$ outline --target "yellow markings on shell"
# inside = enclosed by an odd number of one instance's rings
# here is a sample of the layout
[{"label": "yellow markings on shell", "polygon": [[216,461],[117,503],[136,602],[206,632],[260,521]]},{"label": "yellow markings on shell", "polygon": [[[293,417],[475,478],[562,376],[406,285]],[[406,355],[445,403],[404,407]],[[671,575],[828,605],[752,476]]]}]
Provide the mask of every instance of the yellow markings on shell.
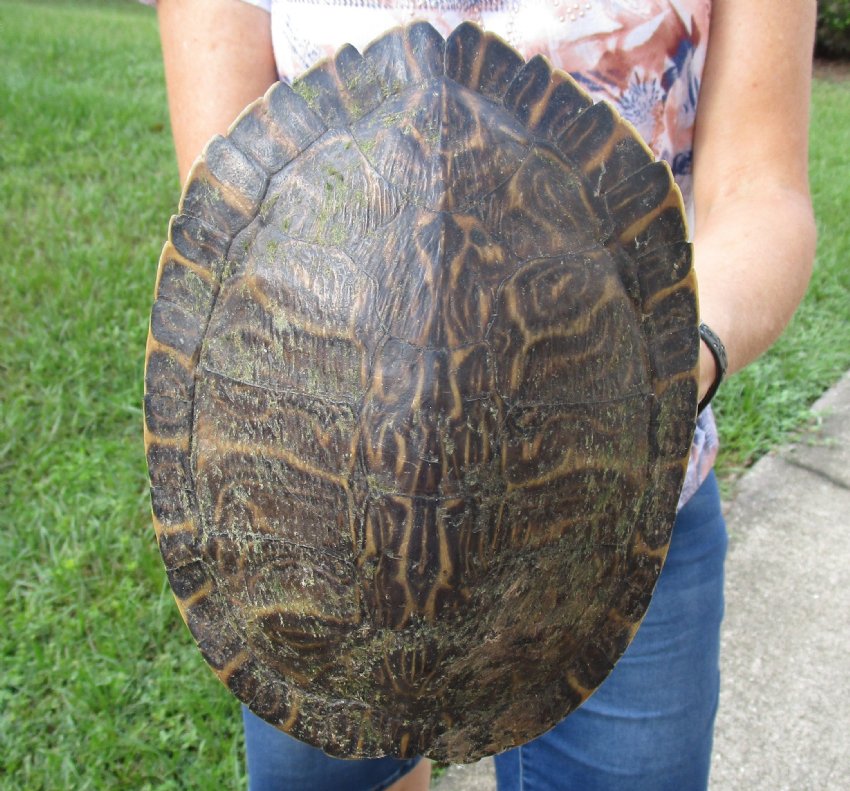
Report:
[{"label": "yellow markings on shell", "polygon": [[364,531],[365,544],[358,560],[361,565],[363,558],[373,558],[377,556],[378,552],[377,544],[375,540],[375,529],[368,529]]},{"label": "yellow markings on shell", "polygon": [[196,263],[179,252],[170,239],[165,244],[162,250],[159,263],[155,285],[155,297],[158,297],[161,278],[165,263],[173,262],[190,270],[198,277],[211,285],[215,284],[217,279],[210,269]]},{"label": "yellow markings on shell", "polygon": [[[562,71],[554,70],[551,74],[549,83],[543,96],[534,106],[533,112],[530,115],[527,124],[528,128],[534,129],[539,123],[542,117],[548,108],[549,100],[556,89],[562,84],[572,82],[574,90],[584,99],[588,107],[592,104],[593,100],[589,93],[588,93],[570,77]],[[545,56],[541,56],[545,61],[548,67],[552,69],[551,62]]]},{"label": "yellow markings on shell", "polygon": [[[401,560],[410,557],[410,548],[415,521],[412,508],[408,507],[406,511],[405,523],[402,528],[402,540],[399,549],[399,558],[393,558]],[[400,584],[405,592],[405,610],[407,615],[416,611],[416,607],[412,592],[408,581],[405,562],[397,564],[397,572],[395,576],[395,581]]]},{"label": "yellow markings on shell", "polygon": [[[254,216],[255,203],[236,186],[220,181],[211,171],[206,160],[207,150],[195,162],[188,176],[180,202],[178,212],[184,213],[183,201],[189,190],[189,186],[195,182],[205,182],[209,189],[215,192],[218,199],[244,216]],[[207,149],[221,138],[216,136],[208,145]]]},{"label": "yellow markings on shell", "polygon": [[[556,72],[551,74],[549,82],[543,95],[538,101],[534,103],[532,112],[529,115],[526,124],[529,129],[533,129],[538,125],[548,106],[548,104],[554,90],[560,83],[554,79],[558,73]],[[547,65],[551,66],[547,58],[546,60]]]},{"label": "yellow markings on shell", "polygon": [[582,700],[583,700],[591,695],[595,688],[589,688],[582,685],[572,673],[568,673],[566,677],[567,684],[576,692],[577,692]]},{"label": "yellow markings on shell", "polygon": [[416,382],[413,391],[413,396],[410,402],[410,412],[417,413],[422,409],[422,396],[425,384],[425,366],[421,364],[417,366]]},{"label": "yellow markings on shell", "polygon": [[300,701],[293,694],[293,699],[289,706],[290,713],[286,720],[280,723],[279,727],[286,732],[290,732],[292,728],[296,725],[300,715]]},{"label": "yellow markings on shell", "polygon": [[147,356],[149,357],[154,353],[161,352],[173,358],[180,364],[186,368],[192,368],[194,367],[199,350],[191,357],[178,350],[172,346],[162,343],[149,333],[147,345]]},{"label": "yellow markings on shell", "polygon": [[457,377],[454,373],[456,369],[452,368],[451,365],[457,352],[453,352],[451,355],[449,372],[448,377],[450,390],[452,395],[452,402],[453,406],[446,418],[456,421],[460,420],[463,416],[463,399]]},{"label": "yellow markings on shell", "polygon": [[633,223],[622,231],[618,239],[621,245],[625,247],[633,246],[635,239],[645,232],[665,209],[674,208],[682,212],[683,203],[679,188],[669,175],[670,187],[665,198],[650,211],[645,213]]},{"label": "yellow markings on shell", "polygon": [[[232,455],[280,460],[284,462],[289,466],[313,477],[331,482],[348,491],[348,482],[345,476],[337,475],[305,462],[304,458],[288,451],[283,447],[266,445],[254,442],[249,443],[241,442],[221,441],[217,436],[205,436],[202,441],[208,446],[213,448],[223,456]],[[204,454],[199,454],[197,465],[199,473],[207,463],[204,456],[209,453],[208,448]]]},{"label": "yellow markings on shell", "polygon": [[143,434],[145,447],[148,448],[155,444],[163,447],[173,448],[189,452],[190,447],[190,436],[189,432],[183,432],[179,435],[174,437],[163,437],[152,432],[147,425],[147,421],[144,421]]},{"label": "yellow markings on shell", "polygon": [[[410,557],[411,534],[415,523],[412,506],[412,503],[408,502],[405,511],[405,518],[401,530],[401,540],[399,548],[400,559],[402,559]],[[399,566],[399,573],[396,580],[404,585],[406,577],[404,571],[404,567],[401,563]],[[408,604],[413,603],[408,600]]]},{"label": "yellow markings on shell", "polygon": [[663,544],[661,547],[653,549],[643,541],[642,537],[637,533],[634,534],[632,549],[635,556],[640,555],[651,558],[659,559],[663,561],[666,558],[668,546]]},{"label": "yellow markings on shell", "polygon": [[555,336],[570,336],[587,333],[598,313],[612,301],[622,297],[622,286],[612,278],[607,278],[604,290],[591,310],[585,311],[570,321],[570,332],[563,331],[559,332],[547,331],[535,332],[530,330],[525,319],[525,313],[517,303],[517,291],[513,288],[505,288],[504,295],[510,317],[518,326],[523,337],[522,353],[515,354],[511,363],[509,378],[509,385],[512,390],[517,391],[525,382],[524,362],[529,351],[534,344]]},{"label": "yellow markings on shell", "polygon": [[[268,519],[266,518],[264,509],[249,500],[244,500],[239,504],[251,513],[251,520],[250,525],[260,532],[271,532],[268,528]],[[228,521],[221,518],[221,514],[224,509],[222,503],[225,502],[232,492],[226,485],[220,489],[216,498],[213,521],[215,525]],[[204,465],[199,464],[199,470]]]},{"label": "yellow markings on shell", "polygon": [[595,156],[582,163],[582,171],[587,175],[600,168],[604,169],[606,163],[619,143],[631,137],[629,130],[624,125],[617,123],[613,133],[609,135],[604,145],[597,151]]},{"label": "yellow markings on shell", "polygon": [[659,303],[663,302],[670,295],[682,289],[690,293],[695,293],[697,288],[695,271],[694,273],[693,268],[684,278],[667,287],[657,291],[644,303],[643,308],[646,313],[652,312],[657,308]]},{"label": "yellow markings on shell", "polygon": [[408,464],[408,453],[407,440],[403,432],[393,431],[396,445],[396,453],[395,474],[398,479],[405,475],[405,469]]},{"label": "yellow markings on shell", "polygon": [[185,621],[187,618],[187,611],[214,592],[217,589],[212,580],[208,580],[204,585],[188,597],[182,599],[174,595]]},{"label": "yellow markings on shell", "polygon": [[[517,491],[539,487],[562,479],[572,473],[583,471],[592,471],[599,466],[594,464],[581,464],[584,457],[575,451],[570,451],[565,453],[561,462],[547,472],[532,478],[525,478],[518,482],[507,481],[506,488],[507,494]],[[620,471],[628,474],[634,465],[634,459],[629,459],[615,454],[605,459],[606,466],[609,471]],[[507,452],[507,447],[503,445],[503,458]]]},{"label": "yellow markings on shell", "polygon": [[436,622],[436,598],[440,590],[451,589],[451,585],[445,582],[451,578],[454,569],[448,549],[449,538],[443,521],[438,519],[439,565],[439,571],[431,588],[425,608],[428,617]]},{"label": "yellow markings on shell", "polygon": [[[240,286],[247,290],[251,299],[277,323],[282,317],[275,309],[276,303],[267,296],[258,285],[261,281],[260,277],[249,275],[241,279]],[[306,334],[325,339],[352,340],[352,334],[350,330],[341,328],[335,332],[333,325],[316,323],[299,315],[296,326]]]},{"label": "yellow markings on shell", "polygon": [[[407,564],[399,563],[394,579],[405,590],[406,608],[408,613],[419,612],[431,621],[436,621],[436,603],[438,592],[452,588],[447,581],[451,578],[453,567],[449,550],[449,539],[445,525],[440,524],[438,539],[439,572],[434,582],[430,587],[427,598],[421,608],[416,603],[408,577]],[[405,522],[401,527],[401,541],[398,551],[398,558],[393,555],[389,556],[397,559],[403,559],[411,557],[411,544],[414,539],[415,519],[412,507],[407,506]],[[420,565],[428,565],[427,553],[425,552],[428,536],[423,532],[419,538],[423,545],[419,554],[422,559]]]},{"label": "yellow markings on shell", "polygon": [[[668,390],[678,384],[685,382],[693,382],[697,373],[698,361],[693,368],[674,373],[667,377],[663,378],[659,378],[655,380],[655,400],[663,407],[668,396]],[[685,457],[685,466],[687,466],[688,459]]]},{"label": "yellow markings on shell", "polygon": [[196,536],[200,535],[196,525],[195,520],[191,518],[179,523],[172,524],[167,526],[162,524],[154,515],[153,520],[157,538],[158,540],[183,533],[187,533]]},{"label": "yellow markings on shell", "polygon": [[247,660],[251,658],[251,654],[247,649],[239,652],[232,658],[220,669],[215,672],[226,685],[229,685],[230,679],[234,672],[238,670]]},{"label": "yellow markings on shell", "polygon": [[310,593],[308,588],[304,585],[302,579],[302,588],[301,595],[291,589],[287,590],[286,604],[280,602],[263,606],[254,606],[251,612],[251,618],[255,621],[267,616],[284,615],[291,615],[315,617],[326,623],[344,625],[349,625],[351,619],[329,617],[326,611],[320,608],[323,602],[317,600],[315,596]]}]

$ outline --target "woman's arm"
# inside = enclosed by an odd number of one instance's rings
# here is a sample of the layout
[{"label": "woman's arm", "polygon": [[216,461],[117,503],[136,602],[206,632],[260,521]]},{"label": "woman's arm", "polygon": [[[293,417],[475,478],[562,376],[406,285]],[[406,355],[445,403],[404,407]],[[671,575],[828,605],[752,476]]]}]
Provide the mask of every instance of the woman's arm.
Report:
[{"label": "woman's arm", "polygon": [[247,104],[261,95],[277,79],[268,13],[240,0],[158,0],[158,13],[170,114],[181,185],[185,181],[192,164],[212,136],[224,132]]},{"label": "woman's arm", "polygon": [[[708,55],[699,103],[694,154],[695,224],[694,248],[702,319],[717,333],[727,346],[730,374],[748,364],[769,347],[787,324],[804,293],[810,277],[815,247],[815,228],[808,186],[808,131],[812,51],[816,12],[816,0],[714,0]],[[707,391],[715,375],[714,359],[703,344],[700,357],[700,396]]]}]

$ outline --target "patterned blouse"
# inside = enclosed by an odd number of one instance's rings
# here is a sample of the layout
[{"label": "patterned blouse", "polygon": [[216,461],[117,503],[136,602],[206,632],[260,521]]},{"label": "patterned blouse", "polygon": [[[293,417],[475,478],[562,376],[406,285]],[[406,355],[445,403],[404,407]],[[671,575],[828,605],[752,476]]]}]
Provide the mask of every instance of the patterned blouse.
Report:
[{"label": "patterned blouse", "polygon": [[[426,19],[445,36],[464,20],[473,20],[502,37],[527,59],[537,54],[545,55],[554,66],[570,73],[596,101],[607,100],[638,129],[656,155],[668,161],[682,191],[689,214],[693,219],[691,172],[693,132],[701,78],[706,55],[712,0],[481,0],[243,0],[270,12],[274,53],[280,79],[291,80],[324,56],[331,55],[346,42],[361,50],[385,29],[417,19]],[[710,407],[698,419],[689,467],[679,505],[683,505],[708,475],[718,452],[718,437]]]}]

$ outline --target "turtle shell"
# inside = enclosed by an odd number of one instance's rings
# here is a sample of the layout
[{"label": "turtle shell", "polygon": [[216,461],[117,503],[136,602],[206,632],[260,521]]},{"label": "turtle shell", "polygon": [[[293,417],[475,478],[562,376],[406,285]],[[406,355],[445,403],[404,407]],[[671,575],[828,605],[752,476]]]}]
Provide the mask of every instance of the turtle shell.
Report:
[{"label": "turtle shell", "polygon": [[580,704],[606,677],[637,630],[664,560],[693,431],[697,391],[697,301],[681,198],[666,163],[656,162],[633,128],[538,56],[526,62],[500,39],[466,23],[444,40],[428,23],[388,31],[361,54],[348,45],[289,86],[279,83],[243,113],[226,136],[213,139],[191,173],[160,261],[146,357],[145,418],[154,523],[171,588],[205,659],[234,694],[264,720],[336,756],[423,755],[463,763],[523,743],[550,728]]}]

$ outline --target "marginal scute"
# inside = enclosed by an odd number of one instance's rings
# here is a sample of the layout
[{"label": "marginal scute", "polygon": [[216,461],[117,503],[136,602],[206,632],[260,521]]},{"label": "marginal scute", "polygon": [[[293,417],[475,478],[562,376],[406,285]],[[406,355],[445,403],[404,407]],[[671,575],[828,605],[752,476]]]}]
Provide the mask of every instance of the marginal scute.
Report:
[{"label": "marginal scute", "polygon": [[372,42],[364,51],[364,58],[371,63],[382,82],[385,97],[389,97],[398,93],[410,85],[421,85],[444,74],[444,59],[445,43],[442,37],[430,24],[419,22],[406,27],[392,30]]},{"label": "marginal scute", "polygon": [[167,568],[169,584],[176,598],[184,601],[189,600],[193,597],[203,593],[209,584],[209,574],[200,561],[194,560],[187,564],[174,568]]},{"label": "marginal scute", "polygon": [[[648,344],[648,350],[650,362],[650,369],[657,380],[669,379],[679,374],[691,374],[698,362],[699,348],[695,341],[695,327],[681,327],[662,336],[652,337]],[[648,328],[652,326],[652,321],[644,320],[645,324]]]},{"label": "marginal scute", "polygon": [[623,242],[632,238],[650,224],[655,217],[667,206],[673,203],[681,205],[681,198],[673,181],[669,165],[660,161],[642,167],[605,194],[605,201],[614,223],[613,233]]},{"label": "marginal scute", "polygon": [[240,195],[245,202],[248,211],[254,208],[264,193],[267,181],[267,174],[259,167],[255,161],[246,156],[229,138],[218,136],[213,139],[208,146],[204,160],[211,175],[220,185]]},{"label": "marginal scute", "polygon": [[194,492],[171,485],[165,486],[152,486],[150,490],[152,511],[155,525],[159,533],[174,527],[184,527],[194,520],[197,508],[195,500]]},{"label": "marginal scute", "polygon": [[552,77],[552,70],[545,58],[538,54],[528,61],[516,74],[508,89],[504,98],[504,105],[522,124],[528,124],[537,109],[546,99]]},{"label": "marginal scute", "polygon": [[602,102],[589,106],[576,116],[563,128],[555,141],[555,145],[562,155],[579,166],[587,175],[595,169],[602,153],[610,143],[611,136],[618,131],[618,120],[612,107],[606,103]]},{"label": "marginal scute", "polygon": [[194,217],[208,226],[222,230],[231,236],[249,222],[265,189],[267,178],[265,172],[228,139],[217,135],[208,145],[202,159],[197,161],[190,172],[179,207],[180,212]]},{"label": "marginal scute", "polygon": [[152,487],[161,487],[165,490],[178,488],[193,491],[193,479],[188,448],[159,442],[150,442],[147,447],[147,459],[151,483]]},{"label": "marginal scute", "polygon": [[259,716],[274,724],[281,725],[293,723],[293,709],[291,696],[286,689],[282,688],[271,679],[267,679],[256,688],[251,700],[252,710]]},{"label": "marginal scute", "polygon": [[688,423],[676,419],[678,415],[685,413],[692,408],[697,399],[697,383],[690,377],[681,377],[671,381],[659,389],[658,397],[653,401],[652,407],[650,436],[654,444],[653,453],[659,456],[681,457],[687,455],[692,439],[692,431]]},{"label": "marginal scute", "polygon": [[181,213],[187,214],[207,226],[221,227],[231,234],[243,227],[250,220],[251,214],[239,196],[232,194],[225,186],[220,184],[208,170],[204,161],[198,161],[190,173],[190,179],[185,188],[180,206]]},{"label": "marginal scute", "polygon": [[177,604],[206,661],[241,702],[276,726],[338,757],[428,756],[445,761],[467,761],[526,742],[568,715],[602,682],[637,630],[662,566],[688,458],[696,408],[698,351],[696,286],[681,198],[666,165],[656,164],[633,128],[540,56],[525,62],[499,38],[467,23],[444,40],[430,24],[418,23],[391,30],[360,53],[348,45],[290,86],[278,84],[245,110],[225,137],[216,137],[193,168],[160,258],[146,355],[144,420],[154,528]]},{"label": "marginal scute", "polygon": [[466,87],[476,90],[479,84],[479,79],[485,48],[481,43],[489,40],[487,36],[480,27],[472,23],[466,22],[457,26],[447,38],[445,60],[446,68],[445,73],[447,77]]},{"label": "marginal scute", "polygon": [[196,531],[183,529],[165,532],[159,536],[159,547],[163,562],[166,568],[170,570],[176,570],[199,563],[198,558],[198,537]]},{"label": "marginal scute", "polygon": [[260,164],[268,174],[276,172],[299,153],[303,147],[298,139],[294,139],[277,125],[270,112],[269,97],[266,96],[252,104],[235,122],[229,133],[229,137],[241,150]]},{"label": "marginal scute", "polygon": [[305,100],[286,83],[280,82],[271,87],[266,95],[270,119],[284,136],[288,144],[300,152],[325,132],[327,128],[320,117],[312,111]]},{"label": "marginal scute", "polygon": [[682,328],[692,329],[698,318],[697,303],[693,289],[684,284],[675,288],[659,292],[654,298],[648,299],[644,302],[645,308],[650,313],[653,326],[653,333],[659,337]]},{"label": "marginal scute", "polygon": [[193,358],[199,349],[205,325],[196,314],[188,311],[179,305],[160,298],[154,304],[151,315],[150,333],[153,338],[161,343],[174,349],[181,354],[189,358]]},{"label": "marginal scute", "polygon": [[[672,201],[664,205],[660,212],[653,214],[645,226],[637,229],[634,238],[623,243],[624,247],[632,252],[635,257],[639,259],[651,253],[661,253],[659,249],[668,245],[687,245],[690,250],[687,226],[681,203],[676,201]],[[678,256],[676,262],[676,267],[680,276],[682,272]],[[690,271],[689,262],[685,268],[685,272]]]},{"label": "marginal scute", "polygon": [[490,34],[484,34],[478,26],[465,22],[455,29],[446,41],[446,76],[462,85],[491,99],[501,100],[511,83],[516,72],[523,64],[522,58],[499,38]]},{"label": "marginal scute", "polygon": [[[552,72],[545,91],[529,109],[527,126],[534,134],[554,143],[559,136],[562,129],[576,116],[591,106],[591,100],[575,81],[562,72]],[[542,75],[545,71],[541,68],[538,73]]]},{"label": "marginal scute", "polygon": [[168,242],[162,256],[155,291],[155,298],[165,300],[181,308],[201,320],[209,314],[217,289],[213,276],[193,262],[182,259]]},{"label": "marginal scute", "polygon": [[375,109],[384,98],[381,84],[378,77],[371,64],[353,47],[349,45],[339,50],[334,59],[336,72],[342,90],[345,103],[352,119],[359,118]]},{"label": "marginal scute", "polygon": [[[243,661],[232,665],[227,665],[217,673],[221,679],[239,699],[251,705],[258,696],[261,690],[263,673],[259,662],[249,654]],[[196,631],[201,631],[200,626],[205,622],[214,623],[216,613],[210,608],[203,612],[200,608],[193,608],[189,613],[190,629],[194,621]]]},{"label": "marginal scute", "polygon": [[229,244],[229,237],[225,234],[190,215],[182,214],[172,217],[169,229],[169,241],[164,248],[161,261],[168,260],[172,248],[185,261],[189,261],[195,266],[207,270],[214,275],[219,272]]},{"label": "marginal scute", "polygon": [[374,109],[382,99],[381,86],[377,75],[369,61],[350,45],[345,45],[334,58],[322,61],[293,83],[293,89],[322,120],[328,128],[337,129],[346,128],[354,121]]},{"label": "marginal scute", "polygon": [[[671,534],[671,528],[664,520],[659,518],[658,506],[648,502],[638,522],[640,533],[648,548],[654,552],[666,554],[666,548],[669,543]],[[678,491],[681,486],[680,481],[685,471],[686,461],[674,461],[664,464],[658,464],[650,471],[647,486],[666,487],[675,486],[674,491]],[[650,566],[656,578],[660,571],[664,555],[660,555],[646,561]]]},{"label": "marginal scute", "polygon": [[149,335],[148,349],[145,370],[145,394],[151,393],[183,399],[191,399],[194,391],[194,381],[193,370],[188,360],[184,359],[173,349],[161,345]]},{"label": "marginal scute", "polygon": [[645,311],[655,300],[655,295],[678,284],[691,273],[692,251],[691,244],[685,240],[653,247],[637,257],[638,266],[636,267],[639,279],[641,300]]},{"label": "marginal scute", "polygon": [[245,650],[242,635],[231,627],[223,624],[217,632],[206,639],[201,640],[198,644],[205,661],[214,671],[221,671],[239,661]]},{"label": "marginal scute", "polygon": [[188,438],[192,427],[192,401],[187,399],[179,399],[171,396],[148,393],[144,398],[145,429],[151,434],[167,439],[182,437]]},{"label": "marginal scute", "polygon": [[624,122],[620,121],[610,141],[587,172],[589,181],[594,184],[598,194],[604,194],[625,179],[639,167],[641,162],[649,165],[653,160],[651,152],[641,140],[636,139],[635,135]]}]

